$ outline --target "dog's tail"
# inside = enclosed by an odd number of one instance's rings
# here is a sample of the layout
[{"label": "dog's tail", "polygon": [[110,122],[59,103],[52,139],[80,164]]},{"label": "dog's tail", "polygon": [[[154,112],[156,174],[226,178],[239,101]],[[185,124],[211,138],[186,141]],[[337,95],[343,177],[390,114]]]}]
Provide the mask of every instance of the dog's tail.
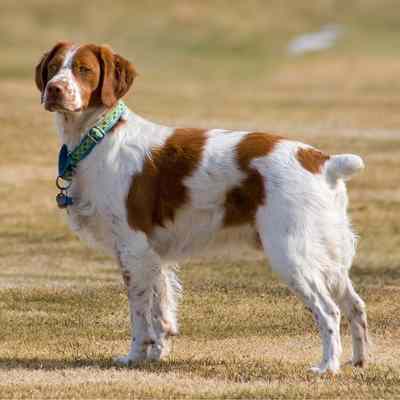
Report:
[{"label": "dog's tail", "polygon": [[361,157],[351,154],[344,154],[340,155],[334,155],[329,158],[326,163],[326,174],[329,179],[333,182],[335,182],[339,179],[348,180],[354,175],[360,171],[364,168],[364,163]]}]

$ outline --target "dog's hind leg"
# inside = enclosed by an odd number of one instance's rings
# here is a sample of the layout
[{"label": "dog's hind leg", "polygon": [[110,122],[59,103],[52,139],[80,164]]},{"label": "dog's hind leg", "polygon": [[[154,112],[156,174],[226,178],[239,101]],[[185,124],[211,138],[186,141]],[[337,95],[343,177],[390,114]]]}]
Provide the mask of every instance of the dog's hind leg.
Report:
[{"label": "dog's hind leg", "polygon": [[341,276],[340,272],[332,262],[326,249],[320,240],[314,240],[309,233],[313,226],[308,226],[308,222],[300,216],[282,215],[272,212],[265,213],[261,211],[258,215],[258,224],[257,228],[265,251],[272,267],[288,285],[291,290],[299,297],[312,312],[318,326],[323,346],[323,355],[320,364],[311,370],[321,374],[328,371],[335,373],[339,371],[340,365],[340,358],[342,350],[340,336],[340,309],[335,303],[332,289]]},{"label": "dog's hind leg", "polygon": [[369,341],[368,337],[367,316],[364,302],[356,292],[349,277],[346,275],[346,286],[342,295],[339,299],[339,304],[344,315],[348,318],[351,329],[353,350],[352,365],[359,367],[363,367],[366,365],[368,354],[368,347]]},{"label": "dog's hind leg", "polygon": [[340,358],[342,351],[340,332],[340,311],[338,307],[335,303],[326,286],[319,278],[308,279],[303,276],[297,278],[293,277],[289,284],[290,289],[300,298],[301,298],[307,307],[311,310],[317,324],[323,345],[323,356],[319,365],[311,368],[312,371],[321,374],[328,371],[335,373],[339,371],[340,367]]},{"label": "dog's hind leg", "polygon": [[181,286],[177,278],[175,271],[176,267],[165,265],[162,269],[161,273],[154,287],[154,294],[152,312],[153,325],[156,337],[156,342],[152,345],[148,355],[148,359],[157,360],[167,357],[170,352],[170,337],[178,334],[177,317],[176,317],[178,302],[181,291]]},{"label": "dog's hind leg", "polygon": [[313,266],[308,263],[311,261],[298,254],[290,255],[289,249],[275,244],[272,256],[269,248],[267,251],[272,268],[285,280],[289,287],[304,303],[311,311],[317,324],[321,338],[323,347],[323,354],[322,359],[319,365],[312,368],[312,371],[321,374],[328,371],[335,373],[339,371],[340,367],[340,358],[342,350],[340,335],[340,312],[339,308],[335,303],[325,279],[321,271],[317,268],[313,270]]}]

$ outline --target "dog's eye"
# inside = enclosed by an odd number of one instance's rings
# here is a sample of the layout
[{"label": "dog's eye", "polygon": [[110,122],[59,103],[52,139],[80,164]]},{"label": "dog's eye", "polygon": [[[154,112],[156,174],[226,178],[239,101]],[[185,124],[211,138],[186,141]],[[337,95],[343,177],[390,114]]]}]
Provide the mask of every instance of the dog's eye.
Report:
[{"label": "dog's eye", "polygon": [[55,64],[51,64],[50,66],[49,64],[48,71],[49,75],[53,76],[57,71],[58,70],[58,66]]},{"label": "dog's eye", "polygon": [[83,74],[87,74],[87,73],[91,72],[91,69],[86,66],[82,65],[81,65],[78,67],[79,73]]}]

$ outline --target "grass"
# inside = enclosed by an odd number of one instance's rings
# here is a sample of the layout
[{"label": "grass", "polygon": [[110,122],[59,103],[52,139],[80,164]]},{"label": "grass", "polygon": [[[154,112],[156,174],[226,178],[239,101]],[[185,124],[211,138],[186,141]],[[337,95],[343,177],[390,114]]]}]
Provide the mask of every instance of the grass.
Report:
[{"label": "grass", "polygon": [[[290,2],[253,0],[246,2],[177,1],[131,2],[80,2],[56,3],[46,0],[18,2],[5,0],[2,4],[0,24],[2,59],[0,66],[0,197],[0,398],[267,398],[400,398],[400,239],[399,230],[400,192],[396,184],[400,172],[398,128],[400,124],[397,43],[397,2],[366,0]],[[174,340],[172,358],[159,364],[145,364],[136,369],[115,368],[111,356],[127,352],[129,343],[128,304],[116,265],[99,253],[89,250],[68,231],[61,212],[56,208],[54,180],[58,143],[51,115],[43,111],[32,79],[35,62],[55,41],[67,38],[79,41],[107,42],[135,63],[141,75],[126,100],[130,107],[147,118],[172,125],[274,130],[315,145],[330,153],[355,152],[366,160],[367,170],[349,183],[352,219],[361,239],[351,276],[367,304],[373,345],[371,365],[363,371],[345,367],[339,376],[315,377],[306,371],[320,357],[320,342],[310,315],[254,254],[238,247],[231,256],[195,260],[183,266],[180,274],[186,291],[181,307],[181,335]],[[342,23],[346,33],[333,50],[291,59],[284,50],[291,37],[330,22]],[[348,325],[343,321],[344,361],[350,357],[351,349]]]}]

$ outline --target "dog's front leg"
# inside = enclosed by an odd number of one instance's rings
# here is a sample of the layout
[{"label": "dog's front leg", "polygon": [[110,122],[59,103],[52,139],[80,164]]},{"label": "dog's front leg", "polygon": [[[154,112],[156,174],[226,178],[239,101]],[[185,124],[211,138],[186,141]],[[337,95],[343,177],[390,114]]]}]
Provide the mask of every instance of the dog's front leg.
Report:
[{"label": "dog's front leg", "polygon": [[154,287],[155,282],[159,279],[161,272],[161,264],[158,255],[150,248],[146,246],[136,252],[129,246],[124,245],[119,247],[119,260],[125,284],[127,288],[130,313],[130,317],[132,328],[132,337],[131,348],[127,356],[116,359],[117,363],[124,365],[141,361],[147,358],[149,347],[155,343],[157,338],[153,328],[152,309],[153,305]]}]

